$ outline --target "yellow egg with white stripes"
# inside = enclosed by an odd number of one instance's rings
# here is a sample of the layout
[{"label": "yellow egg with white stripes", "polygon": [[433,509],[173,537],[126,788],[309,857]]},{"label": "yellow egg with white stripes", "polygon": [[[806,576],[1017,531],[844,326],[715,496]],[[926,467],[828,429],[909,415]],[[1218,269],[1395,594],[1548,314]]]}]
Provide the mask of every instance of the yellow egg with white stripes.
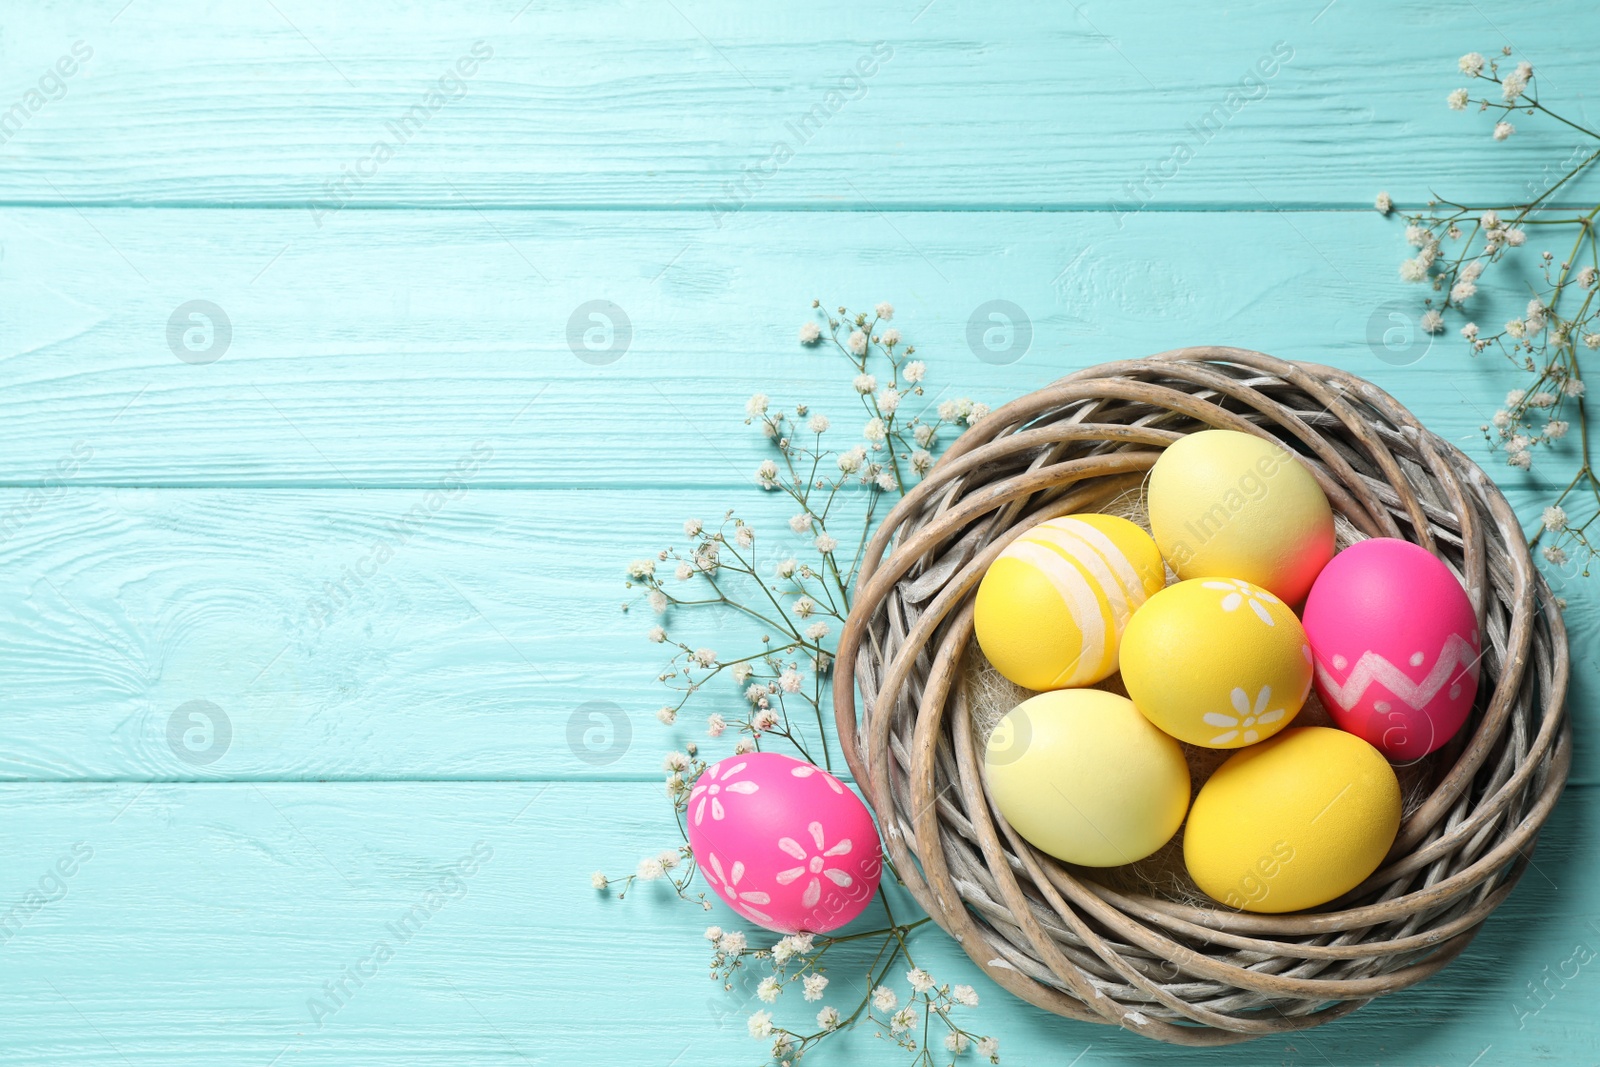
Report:
[{"label": "yellow egg with white stripes", "polygon": [[1121,635],[1132,613],[1165,584],[1165,568],[1153,538],[1133,522],[1111,515],[1087,514],[1050,519],[1027,531],[1005,549],[990,566],[979,587],[975,605],[975,631],[980,648],[996,669],[1010,681],[1035,691],[1090,685],[1116,672]]}]

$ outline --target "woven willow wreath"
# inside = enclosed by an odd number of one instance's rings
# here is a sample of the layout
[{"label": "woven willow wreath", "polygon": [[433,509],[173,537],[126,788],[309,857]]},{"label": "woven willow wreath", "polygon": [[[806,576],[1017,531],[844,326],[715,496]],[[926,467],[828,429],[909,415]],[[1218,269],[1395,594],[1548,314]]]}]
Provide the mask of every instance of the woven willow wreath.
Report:
[{"label": "woven willow wreath", "polygon": [[[997,983],[1037,1006],[1073,1019],[1120,1025],[1154,1039],[1185,1045],[1222,1045],[1315,1026],[1428,977],[1459,955],[1516,883],[1569,772],[1571,737],[1563,707],[1569,667],[1564,625],[1507,501],[1481,469],[1373,384],[1339,370],[1237,349],[1204,347],[1090,367],[998,409],[954,443],[936,467],[889,515],[866,550],[855,604],[842,637],[834,690],[838,726],[852,770],[877,815],[897,871],[921,905]],[[1380,870],[1342,899],[1310,913],[1248,914],[1111,888],[1092,871],[1062,864],[1019,839],[988,800],[962,673],[973,630],[973,593],[990,562],[1021,532],[1047,518],[1093,509],[1139,485],[1163,448],[1185,433],[1211,427],[1237,430],[1280,441],[1306,460],[1336,511],[1364,535],[1406,538],[1441,556],[1462,576],[1486,637],[1479,698],[1463,733],[1424,762],[1425,787]]]}]

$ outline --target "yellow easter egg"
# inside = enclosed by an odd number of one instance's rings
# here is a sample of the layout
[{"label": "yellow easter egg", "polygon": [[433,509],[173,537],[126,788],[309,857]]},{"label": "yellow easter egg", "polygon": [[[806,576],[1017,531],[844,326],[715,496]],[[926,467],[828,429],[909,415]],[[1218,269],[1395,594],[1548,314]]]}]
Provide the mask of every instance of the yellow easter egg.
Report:
[{"label": "yellow easter egg", "polygon": [[1183,845],[1186,865],[1193,880],[1205,893],[1227,906],[1254,912],[1281,913],[1319,906],[1355,888],[1378,868],[1394,841],[1401,821],[1401,793],[1395,773],[1381,754],[1361,738],[1335,728],[1294,728],[1230,756],[1202,787],[1190,812]]},{"label": "yellow easter egg", "polygon": [[1042,693],[1023,702],[1005,715],[990,735],[984,754],[988,794],[1013,829],[1037,848],[1063,861],[1095,867],[1116,866],[1145,858],[1167,842],[1182,823],[1190,795],[1189,771],[1180,746],[1145,719],[1125,697],[1099,690],[1073,689]]},{"label": "yellow easter egg", "polygon": [[1194,579],[1174,584],[1153,595],[1132,617],[1124,634],[1121,651],[1122,680],[1136,707],[1161,729],[1184,742],[1211,748],[1240,748],[1276,734],[1294,718],[1308,697],[1313,671],[1310,647],[1300,621],[1284,602],[1261,587],[1236,579]]},{"label": "yellow easter egg", "polygon": [[1130,615],[1165,583],[1165,570],[1155,543],[1141,528],[1124,518],[1087,513],[1048,520],[1029,530],[1006,548],[986,571],[975,599],[975,633],[983,653],[1004,677],[1034,691],[1086,685],[1105,679],[1117,670],[1120,638]]},{"label": "yellow easter egg", "polygon": [[1245,433],[1225,430],[1207,430],[1189,434],[1169,446],[1155,464],[1148,479],[1149,522],[1162,555],[1180,578],[1221,577],[1242,579],[1265,588],[1292,605],[1300,603],[1336,548],[1331,506],[1308,468],[1283,445]]}]

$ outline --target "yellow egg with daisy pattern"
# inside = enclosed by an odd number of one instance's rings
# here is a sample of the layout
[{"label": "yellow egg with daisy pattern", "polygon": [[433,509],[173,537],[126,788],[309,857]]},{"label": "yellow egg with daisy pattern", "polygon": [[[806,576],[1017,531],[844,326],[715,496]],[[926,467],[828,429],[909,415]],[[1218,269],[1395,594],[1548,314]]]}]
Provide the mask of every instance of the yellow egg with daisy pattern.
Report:
[{"label": "yellow egg with daisy pattern", "polygon": [[974,623],[977,640],[986,657],[1004,677],[1031,690],[1047,690],[1088,685],[1107,678],[1118,669],[1121,637],[1131,615],[1165,584],[1165,568],[1153,538],[1133,522],[1112,515],[1084,514],[1051,519],[1033,527],[1010,544],[989,567],[976,594]]},{"label": "yellow egg with daisy pattern", "polygon": [[1310,647],[1299,619],[1281,599],[1261,587],[1239,579],[1199,578],[1176,583],[1156,593],[1132,617],[1123,636],[1121,655],[1122,680],[1135,706],[1160,729],[1182,741],[1199,746],[1221,749],[1241,748],[1273,736],[1291,723],[1309,695],[1313,671]]}]

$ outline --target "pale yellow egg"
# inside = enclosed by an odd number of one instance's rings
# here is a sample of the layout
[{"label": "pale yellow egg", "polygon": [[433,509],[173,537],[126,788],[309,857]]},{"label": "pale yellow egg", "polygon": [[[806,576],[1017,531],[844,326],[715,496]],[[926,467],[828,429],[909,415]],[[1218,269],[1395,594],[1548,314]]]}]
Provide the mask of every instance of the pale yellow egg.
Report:
[{"label": "pale yellow egg", "polygon": [[1300,621],[1284,602],[1261,587],[1240,580],[1206,578],[1179,582],[1158,592],[1134,614],[1125,631],[1121,649],[1122,680],[1134,705],[1158,727],[1184,742],[1212,748],[1238,748],[1264,739],[1285,728],[1305,703],[1312,681],[1312,654]]},{"label": "pale yellow egg", "polygon": [[1132,521],[1109,515],[1085,514],[1053,519],[1035,526],[1007,547],[987,570],[975,598],[975,633],[983,653],[1003,676],[1028,689],[1044,690],[1095,683],[1117,671],[1120,637],[1131,614],[1165,583],[1165,569],[1153,539]]},{"label": "pale yellow egg", "polygon": [[1185,863],[1197,886],[1224,905],[1253,912],[1280,913],[1314,907],[1331,901],[1359,885],[1378,867],[1392,845],[1401,822],[1401,793],[1395,774],[1383,756],[1363,739],[1340,730],[1309,726],[1289,730],[1231,756],[1202,787],[1190,812],[1184,838]]},{"label": "pale yellow egg", "polygon": [[1167,842],[1182,823],[1190,795],[1189,771],[1180,746],[1145,719],[1126,698],[1100,690],[1070,689],[1038,694],[1009,711],[991,734],[984,752],[988,794],[1016,832],[1042,851],[1067,862],[1097,867],[1117,866],[1147,857]]},{"label": "pale yellow egg", "polygon": [[1163,556],[1180,578],[1221,577],[1242,579],[1267,589],[1292,605],[1301,602],[1336,548],[1331,506],[1308,468],[1281,444],[1238,431],[1206,430],[1187,435],[1169,446],[1155,464],[1148,479],[1149,520],[1153,536]]}]

